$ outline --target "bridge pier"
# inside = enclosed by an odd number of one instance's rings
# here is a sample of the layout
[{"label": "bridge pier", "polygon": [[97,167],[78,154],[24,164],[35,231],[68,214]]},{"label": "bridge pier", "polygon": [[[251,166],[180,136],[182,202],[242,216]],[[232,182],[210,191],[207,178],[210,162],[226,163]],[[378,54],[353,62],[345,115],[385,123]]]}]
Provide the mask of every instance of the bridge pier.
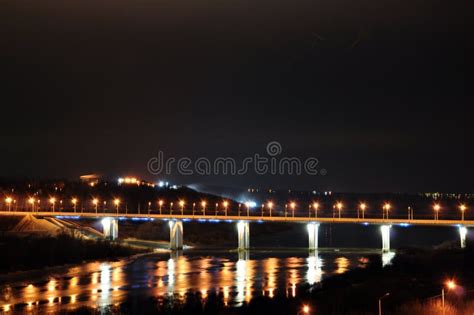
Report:
[{"label": "bridge pier", "polygon": [[105,218],[101,221],[103,228],[103,233],[105,238],[111,240],[116,240],[118,237],[118,220],[116,219],[109,218]]},{"label": "bridge pier", "polygon": [[389,252],[390,250],[390,233],[391,225],[381,225],[380,228],[381,228],[382,240],[382,251],[385,252]]},{"label": "bridge pier", "polygon": [[460,243],[460,247],[463,248],[467,247],[466,246],[466,239],[468,230],[467,227],[463,226],[459,226]]},{"label": "bridge pier", "polygon": [[182,250],[183,248],[183,224],[181,220],[171,220],[169,221],[170,233],[170,249],[173,250]]},{"label": "bridge pier", "polygon": [[237,223],[238,237],[238,250],[241,251],[245,251],[249,249],[249,222],[247,221],[240,221]]},{"label": "bridge pier", "polygon": [[312,222],[307,224],[307,227],[309,239],[309,250],[312,251],[316,251],[318,248],[318,240],[319,240],[318,236],[319,230],[319,226],[320,224],[316,222]]}]

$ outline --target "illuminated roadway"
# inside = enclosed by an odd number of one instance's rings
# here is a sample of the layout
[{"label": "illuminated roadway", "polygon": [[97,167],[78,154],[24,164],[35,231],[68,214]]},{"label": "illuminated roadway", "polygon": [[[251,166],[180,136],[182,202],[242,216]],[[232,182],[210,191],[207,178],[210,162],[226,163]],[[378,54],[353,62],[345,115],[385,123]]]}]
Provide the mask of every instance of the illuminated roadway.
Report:
[{"label": "illuminated roadway", "polygon": [[174,220],[208,220],[231,221],[271,222],[282,222],[305,223],[315,222],[320,223],[351,223],[384,225],[389,224],[429,225],[434,226],[474,226],[474,220],[455,220],[413,219],[391,218],[385,219],[379,218],[327,217],[292,216],[276,215],[271,216],[267,215],[262,216],[260,215],[208,215],[186,213],[182,214],[178,213],[168,214],[170,213],[162,214],[153,213],[147,214],[106,212],[67,212],[63,211],[59,212],[45,211],[36,212],[26,211],[0,211],[0,215],[11,216],[23,216],[27,214],[50,217],[58,216],[71,217],[94,218],[117,218],[130,219],[134,218],[149,219]]}]

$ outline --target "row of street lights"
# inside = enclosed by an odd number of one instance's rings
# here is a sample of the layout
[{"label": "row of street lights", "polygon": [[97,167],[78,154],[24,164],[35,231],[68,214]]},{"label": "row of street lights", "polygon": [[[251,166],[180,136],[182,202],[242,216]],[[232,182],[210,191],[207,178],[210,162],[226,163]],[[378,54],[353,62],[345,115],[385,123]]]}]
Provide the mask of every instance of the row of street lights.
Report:
[{"label": "row of street lights", "polygon": [[[317,218],[320,205],[317,201],[309,204],[308,211],[309,218],[313,215]],[[261,205],[261,216],[263,217],[267,208],[270,217],[273,215],[274,203],[270,201]],[[289,214],[289,208],[291,211],[291,216],[295,217],[295,211],[298,205],[294,202],[290,202],[289,204],[285,204],[284,213],[286,218]],[[357,208],[357,218],[364,219],[366,211],[368,207],[366,203],[360,202]],[[382,206],[382,215],[383,219],[389,219],[389,214],[392,207],[390,203],[384,203]],[[345,205],[341,202],[336,202],[333,206],[333,210],[337,210],[337,216],[340,218]],[[30,197],[28,201],[32,211],[39,208],[40,200]],[[439,220],[439,214],[441,210],[441,205],[437,203],[433,205],[434,215],[434,220]],[[16,204],[16,200],[11,197],[6,197],[5,202],[10,212],[12,204]],[[461,214],[461,219],[464,221],[467,206],[462,203],[459,207]],[[55,207],[58,201],[56,198],[52,197],[48,200],[52,210],[55,213]],[[226,200],[221,203],[226,217],[228,214],[229,202]],[[114,198],[113,203],[118,214],[121,202],[120,198]],[[201,201],[201,213],[206,216],[207,201]],[[78,198],[72,198],[71,203],[75,213],[77,210],[77,206],[79,202]],[[99,198],[93,198],[91,201],[94,206],[96,212],[98,212],[99,202]],[[184,214],[184,208],[186,204],[185,200],[179,200],[178,203],[181,209],[181,214]],[[162,214],[164,201],[159,199],[158,204],[159,213]],[[413,210],[410,206],[408,209],[408,220],[413,219]],[[251,202],[244,203],[248,215],[252,206]],[[215,203],[215,215],[217,215],[219,210],[219,203]],[[192,203],[192,213],[195,214],[196,210],[196,202]],[[241,215],[242,204],[238,203],[238,215]],[[172,215],[174,203],[170,202],[170,213]],[[148,212],[151,212],[152,202],[148,202]],[[63,201],[59,199],[59,203],[62,205]],[[108,203],[104,201],[104,206]],[[335,217],[335,211],[332,216]]]}]

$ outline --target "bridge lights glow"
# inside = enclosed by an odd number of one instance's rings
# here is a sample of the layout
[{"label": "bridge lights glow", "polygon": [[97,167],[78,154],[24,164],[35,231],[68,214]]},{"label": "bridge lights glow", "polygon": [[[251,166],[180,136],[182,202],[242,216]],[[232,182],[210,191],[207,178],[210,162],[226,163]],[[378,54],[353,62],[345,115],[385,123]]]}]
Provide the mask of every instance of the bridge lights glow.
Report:
[{"label": "bridge lights glow", "polygon": [[6,197],[5,202],[8,206],[8,211],[11,211],[11,204],[13,200],[11,197]]},{"label": "bridge lights glow", "polygon": [[359,208],[359,209],[361,212],[362,219],[363,218],[365,218],[365,211],[367,207],[368,206],[364,203],[360,203]]},{"label": "bridge lights glow", "polygon": [[337,202],[336,207],[338,210],[338,216],[340,220],[341,217],[341,212],[344,206],[342,202]]},{"label": "bridge lights glow", "polygon": [[391,207],[390,203],[385,203],[383,206],[383,218],[384,218],[388,219],[389,217],[389,212],[391,208]]},{"label": "bridge lights glow", "polygon": [[463,222],[464,220],[464,214],[467,208],[464,204],[462,204],[458,207],[460,208],[462,218],[461,218]]},{"label": "bridge lights glow", "polygon": [[247,209],[247,216],[249,216],[249,211],[251,206],[251,202],[247,201],[246,203],[245,201],[245,205]]},{"label": "bridge lights glow", "polygon": [[121,202],[120,199],[116,198],[115,198],[113,202],[116,208],[117,215],[119,212],[119,206]]},{"label": "bridge lights glow", "polygon": [[55,209],[55,206],[56,200],[53,196],[53,198],[50,198],[49,201],[52,206],[52,210],[54,213]]},{"label": "bridge lights glow", "polygon": [[181,209],[181,213],[183,216],[184,212],[184,208],[185,202],[184,200],[180,200],[179,202]]},{"label": "bridge lights glow", "polygon": [[318,211],[320,206],[318,202],[314,202],[313,205],[312,205],[315,212],[315,216],[317,219],[318,215]]},{"label": "bridge lights glow", "polygon": [[159,200],[158,202],[159,208],[159,212],[161,216],[162,213],[162,207],[164,203],[163,200]]},{"label": "bridge lights glow", "polygon": [[228,201],[224,201],[223,204],[225,212],[225,216],[227,216],[227,213]]},{"label": "bridge lights glow", "polygon": [[76,198],[72,198],[71,201],[71,202],[73,205],[74,212],[76,212],[77,200]]},{"label": "bridge lights glow", "polygon": [[292,217],[296,216],[295,215],[295,213],[296,203],[295,202],[291,202],[290,205],[290,207],[292,211]]},{"label": "bridge lights glow", "polygon": [[92,202],[95,207],[96,214],[98,211],[98,206],[99,200],[96,198],[95,197],[92,201]]},{"label": "bridge lights glow", "polygon": [[433,206],[434,212],[434,220],[439,220],[439,212],[441,208],[442,207],[438,204],[436,204]]},{"label": "bridge lights glow", "polygon": [[272,203],[271,201],[267,203],[267,207],[269,208],[269,214],[271,218],[272,215],[273,201]]}]

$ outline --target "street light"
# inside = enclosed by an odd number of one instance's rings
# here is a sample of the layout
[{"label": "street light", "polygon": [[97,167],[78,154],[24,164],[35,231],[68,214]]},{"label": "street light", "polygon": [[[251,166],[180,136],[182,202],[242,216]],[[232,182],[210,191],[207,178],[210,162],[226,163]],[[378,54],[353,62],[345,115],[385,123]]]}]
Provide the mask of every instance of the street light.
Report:
[{"label": "street light", "polygon": [[172,215],[173,211],[173,204],[175,203],[171,202],[170,205],[170,215]]},{"label": "street light", "polygon": [[76,198],[72,198],[71,202],[73,205],[74,212],[76,212],[77,200]]},{"label": "street light", "polygon": [[192,213],[193,217],[195,213],[195,207],[196,203],[194,202],[193,201],[192,208]]},{"label": "street light", "polygon": [[305,315],[309,314],[310,310],[310,307],[308,305],[304,304],[301,309],[302,310],[298,311],[297,315],[303,314],[307,314]]},{"label": "street light", "polygon": [[383,206],[383,218],[384,218],[388,219],[389,217],[389,211],[391,207],[392,206],[388,203],[385,203]]},{"label": "street light", "polygon": [[98,204],[99,200],[96,198],[95,197],[92,201],[93,205],[94,203],[96,213],[98,213]]},{"label": "street light", "polygon": [[272,216],[272,212],[273,204],[272,202],[268,202],[267,205],[269,209],[269,214],[270,218]]},{"label": "street light", "polygon": [[459,207],[461,211],[462,221],[464,221],[464,216],[465,210],[468,208],[463,204],[462,203]]},{"label": "street light", "polygon": [[181,207],[181,215],[185,214],[184,213],[184,209],[185,201],[183,200],[182,199],[179,203]]},{"label": "street light", "polygon": [[35,200],[33,197],[31,197],[28,199],[28,203],[32,206],[31,207],[32,212],[34,212],[34,208]]},{"label": "street light", "polygon": [[162,213],[162,207],[164,202],[162,201],[164,200],[160,200],[158,201],[159,207],[160,216]]},{"label": "street light", "polygon": [[227,213],[228,201],[224,201],[223,204],[225,212],[225,216],[227,216]]},{"label": "street light", "polygon": [[319,217],[318,216],[319,203],[318,202],[314,202],[313,204],[313,208],[315,211],[315,218]]},{"label": "street light", "polygon": [[114,204],[116,207],[116,211],[118,215],[119,211],[120,199],[116,198],[115,200],[114,198]]},{"label": "street light", "polygon": [[439,204],[435,204],[433,207],[434,211],[434,220],[439,220],[439,212],[441,208]]},{"label": "street light", "polygon": [[11,204],[13,200],[11,197],[7,197],[5,200],[5,201],[8,206],[8,211],[11,211]]},{"label": "street light", "polygon": [[249,216],[250,202],[246,202],[245,204],[247,209],[247,216]]},{"label": "street light", "polygon": [[206,206],[206,201],[202,201],[201,203],[203,215],[205,216]]},{"label": "street light", "polygon": [[[452,280],[448,280],[445,284],[449,291],[450,290],[454,290],[456,287],[456,283]],[[443,315],[445,312],[445,290],[443,285],[441,294],[442,300],[442,305]]]},{"label": "street light", "polygon": [[[366,218],[365,217],[365,213],[366,207],[367,207],[365,203],[360,203],[359,208],[359,209],[361,213],[362,219]],[[358,214],[358,219],[359,217],[359,212]]]},{"label": "street light", "polygon": [[341,218],[341,211],[343,208],[343,204],[340,202],[338,202],[336,206],[336,207],[338,210],[338,216],[340,220]]},{"label": "street light", "polygon": [[389,296],[390,294],[391,293],[387,293],[385,294],[381,297],[379,298],[378,303],[378,310],[379,310],[378,314],[381,315],[382,315],[382,299],[383,299]]},{"label": "street light", "polygon": [[292,210],[292,217],[296,216],[295,215],[296,202],[295,204],[295,202],[291,202],[290,205],[290,206]]},{"label": "street light", "polygon": [[55,210],[55,207],[56,199],[54,198],[50,198],[49,201],[52,206],[52,212],[56,211]]}]

